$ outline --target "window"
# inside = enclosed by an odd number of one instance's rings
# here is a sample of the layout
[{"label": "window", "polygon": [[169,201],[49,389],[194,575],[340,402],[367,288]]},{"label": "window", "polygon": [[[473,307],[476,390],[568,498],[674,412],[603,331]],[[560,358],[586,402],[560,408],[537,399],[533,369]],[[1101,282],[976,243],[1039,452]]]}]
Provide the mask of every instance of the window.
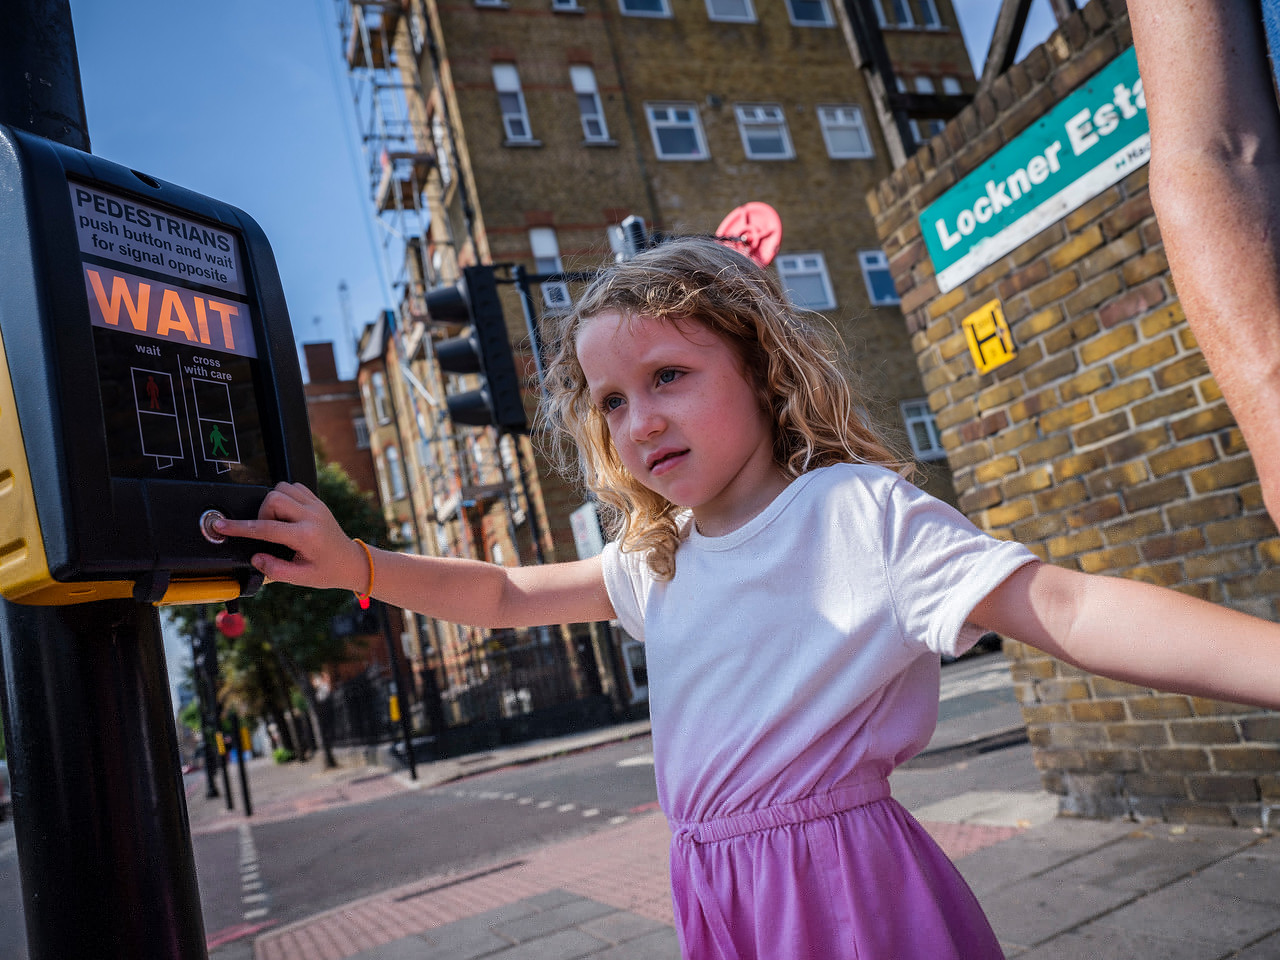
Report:
[{"label": "window", "polygon": [[646,104],[645,109],[655,149],[659,159],[674,160],[704,160],[709,156],[696,107],[688,103],[671,103],[667,104]]},{"label": "window", "polygon": [[930,77],[923,75],[917,75],[912,82],[917,93],[926,94],[933,94],[936,92],[934,84]]},{"label": "window", "polygon": [[583,9],[576,0],[552,0],[551,4],[553,11],[559,11],[564,12],[568,11],[579,12]]},{"label": "window", "polygon": [[744,149],[748,158],[761,160],[780,159],[792,159],[794,155],[784,115],[781,106],[774,104],[748,104],[736,107],[735,112]]},{"label": "window", "polygon": [[356,445],[357,449],[368,449],[370,446],[370,441],[368,425],[366,418],[362,416],[354,418],[353,422]]},{"label": "window", "polygon": [[752,22],[756,20],[751,0],[706,0],[709,19],[715,21]]},{"label": "window", "polygon": [[833,158],[868,158],[874,155],[867,127],[860,108],[856,105],[830,105],[817,108],[823,135],[829,156]]},{"label": "window", "polygon": [[900,302],[889,268],[889,261],[882,251],[860,251],[858,257],[872,306],[896,305]]},{"label": "window", "polygon": [[833,25],[831,13],[826,0],[787,0],[787,5],[791,22],[794,26],[829,26]]},{"label": "window", "polygon": [[883,4],[886,0],[872,0],[872,5],[875,11],[878,24],[882,29],[889,26],[888,21],[884,13]]},{"label": "window", "polygon": [[915,456],[921,460],[936,460],[945,457],[945,451],[941,445],[933,414],[926,400],[902,401],[900,408],[908,438]]},{"label": "window", "polygon": [[915,25],[907,0],[891,0],[894,17],[896,25],[902,27],[907,27]]},{"label": "window", "polygon": [[951,76],[945,76],[941,78],[941,84],[943,93],[947,95],[961,95],[963,92],[961,84],[958,78]]},{"label": "window", "polygon": [[379,423],[385,424],[390,421],[391,417],[389,396],[387,390],[385,375],[381,372],[374,372],[372,376],[373,396],[375,411]]},{"label": "window", "polygon": [[817,310],[834,308],[836,303],[825,264],[824,256],[820,253],[804,253],[777,257],[776,263],[782,285],[792,303],[798,307]]},{"label": "window", "polygon": [[[553,228],[540,227],[530,229],[529,234],[530,244],[535,263],[535,272],[539,274],[555,274],[563,271],[556,235]],[[566,283],[551,281],[541,283],[543,299],[547,308],[558,312],[568,310],[572,305]]]},{"label": "window", "polygon": [[492,70],[495,87],[497,91],[505,134],[508,141],[527,142],[532,140],[527,112],[517,69],[513,64],[494,64]]},{"label": "window", "polygon": [[608,141],[608,131],[593,69],[588,66],[570,66],[571,83],[577,99],[585,141]]},{"label": "window", "polygon": [[390,490],[390,499],[395,500],[405,499],[406,494],[406,487],[398,449],[393,445],[389,445],[384,452]]},{"label": "window", "polygon": [[929,139],[942,132],[945,127],[945,122],[937,119],[918,121],[913,119],[909,121],[910,130],[917,144],[922,144]]},{"label": "window", "polygon": [[922,26],[931,29],[942,29],[943,25],[937,7],[936,0],[918,0]]},{"label": "window", "polygon": [[653,17],[671,17],[671,12],[666,0],[619,0],[620,11],[625,15]]},{"label": "window", "polygon": [[453,176],[451,159],[449,153],[447,131],[443,117],[439,114],[434,114],[431,123],[432,137],[436,153],[436,162],[440,175],[442,187],[446,187],[452,182]]}]

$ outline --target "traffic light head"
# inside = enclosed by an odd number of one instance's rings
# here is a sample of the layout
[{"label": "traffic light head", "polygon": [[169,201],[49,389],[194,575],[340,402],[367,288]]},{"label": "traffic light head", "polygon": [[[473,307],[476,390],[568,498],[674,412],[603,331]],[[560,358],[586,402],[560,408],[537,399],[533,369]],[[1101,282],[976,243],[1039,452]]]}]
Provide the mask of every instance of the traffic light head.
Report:
[{"label": "traffic light head", "polygon": [[252,518],[272,485],[283,480],[314,483],[314,464],[296,349],[271,249],[256,222],[237,209],[59,144],[0,126],[0,285],[0,479],[0,545],[0,594],[16,602],[57,605],[127,597],[149,602],[224,601],[254,590],[261,581],[248,561],[264,545],[218,538],[207,519],[217,514]]},{"label": "traffic light head", "polygon": [[478,374],[483,378],[480,386],[462,393],[450,393],[445,399],[451,419],[457,424],[476,426],[490,425],[506,430],[524,430],[527,424],[518,376],[492,265],[465,268],[463,278],[456,284],[429,292],[426,297],[428,313],[433,323],[470,324],[469,333],[436,344],[436,358],[443,372],[458,374]]}]

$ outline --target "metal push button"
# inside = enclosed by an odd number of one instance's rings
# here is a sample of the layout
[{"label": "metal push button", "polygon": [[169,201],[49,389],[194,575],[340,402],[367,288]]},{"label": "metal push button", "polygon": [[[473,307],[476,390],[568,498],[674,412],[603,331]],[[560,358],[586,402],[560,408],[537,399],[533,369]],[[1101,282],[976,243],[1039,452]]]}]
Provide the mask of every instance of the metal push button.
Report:
[{"label": "metal push button", "polygon": [[226,519],[225,515],[220,511],[215,509],[208,509],[199,518],[200,530],[205,539],[211,543],[217,545],[224,543],[227,538],[216,531],[213,526],[215,522]]}]

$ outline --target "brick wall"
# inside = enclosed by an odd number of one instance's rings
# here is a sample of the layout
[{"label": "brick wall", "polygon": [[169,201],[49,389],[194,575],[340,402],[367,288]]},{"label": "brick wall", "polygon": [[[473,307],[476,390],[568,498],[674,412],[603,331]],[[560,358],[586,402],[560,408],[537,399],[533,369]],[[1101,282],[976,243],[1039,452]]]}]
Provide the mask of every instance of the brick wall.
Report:
[{"label": "brick wall", "polygon": [[[1094,0],[994,84],[907,164],[870,193],[869,202],[898,287],[912,345],[953,473],[960,507],[974,522],[997,537],[1018,539],[1047,561],[1080,570],[1149,581],[1272,619],[1280,612],[1280,537],[1264,510],[1253,463],[1183,315],[1169,274],[1142,167],[952,291],[940,295],[920,232],[918,213],[1132,43],[1123,0]],[[1223,824],[1265,824],[1280,807],[1280,715],[1188,696],[1171,695],[1090,675],[1012,641],[1005,646],[1044,786],[1062,797],[1063,812],[1092,816],[1126,815]],[[1018,352],[1015,360],[983,376],[975,371],[961,328],[962,319],[996,296],[1002,301]]]}]

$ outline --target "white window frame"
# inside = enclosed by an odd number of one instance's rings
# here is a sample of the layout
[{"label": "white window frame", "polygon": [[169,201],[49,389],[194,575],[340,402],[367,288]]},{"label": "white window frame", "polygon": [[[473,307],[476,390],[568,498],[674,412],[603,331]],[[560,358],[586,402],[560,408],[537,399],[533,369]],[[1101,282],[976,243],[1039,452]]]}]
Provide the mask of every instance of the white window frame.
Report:
[{"label": "white window frame", "polygon": [[936,88],[931,76],[920,74],[913,77],[913,85],[916,93],[925,94],[932,94],[936,93]]},{"label": "white window frame", "polygon": [[385,374],[381,372],[374,372],[371,376],[375,414],[379,424],[389,423],[391,419],[391,412],[390,401]]},{"label": "white window frame", "polygon": [[[645,104],[645,111],[651,135],[651,139],[658,159],[672,161],[704,161],[710,158],[696,103],[691,102],[659,102]],[[659,134],[661,129],[691,129],[694,134],[697,153],[669,154],[663,150]],[[656,115],[659,111],[667,112],[678,111],[688,112],[690,118],[688,122],[676,120],[672,118],[659,119]]]},{"label": "white window frame", "polygon": [[[529,239],[535,265],[535,273],[540,274],[558,273],[563,272],[563,268],[555,230],[549,227],[536,227],[529,230]],[[550,312],[564,312],[572,308],[572,304],[567,285],[558,281],[549,281],[540,283],[545,308]]]},{"label": "white window frame", "polygon": [[[571,65],[569,69],[571,83],[577,102],[585,142],[609,142],[609,133],[593,67],[586,65]],[[592,124],[598,128],[593,131]]]},{"label": "white window frame", "polygon": [[[771,103],[755,103],[735,105],[735,114],[744,151],[748,159],[757,160],[787,160],[794,159],[795,155],[785,115],[781,104]],[[751,143],[752,130],[757,131],[776,130],[781,137],[782,153],[762,153],[754,152]]]},{"label": "white window frame", "polygon": [[963,95],[963,88],[960,81],[956,76],[941,76],[941,85],[943,94],[948,96]]},{"label": "white window frame", "polygon": [[[817,110],[822,133],[829,157],[836,159],[866,159],[874,156],[874,149],[869,130],[860,106],[856,104],[819,104]],[[836,147],[833,143],[832,136],[841,131],[852,131],[858,135],[865,144],[865,148],[849,150]]]},{"label": "white window frame", "polygon": [[[832,309],[837,306],[824,255],[815,251],[778,255],[775,261],[780,281],[789,299],[794,305],[803,309],[816,310]],[[797,302],[793,296],[792,279],[817,278],[820,282],[823,294],[822,299],[805,302]]]},{"label": "white window frame", "polygon": [[627,7],[628,0],[618,0],[620,11],[622,15],[627,16],[657,18],[672,18],[669,0],[658,0],[660,10],[629,10]]},{"label": "white window frame", "polygon": [[889,0],[893,7],[894,25],[901,28],[907,28],[914,27],[915,23],[910,9],[909,0]]},{"label": "white window frame", "polygon": [[874,306],[891,306],[900,304],[900,299],[895,288],[892,296],[877,294],[872,281],[871,273],[882,271],[889,277],[890,288],[894,287],[888,257],[881,250],[866,250],[858,252],[858,257],[870,303]]},{"label": "white window frame", "polygon": [[398,448],[393,444],[389,444],[384,450],[384,456],[388,476],[390,500],[395,501],[402,500],[407,497],[407,487],[401,459]]},{"label": "white window frame", "polygon": [[757,17],[753,7],[752,0],[728,0],[728,2],[737,2],[743,8],[743,13],[739,15],[728,14],[716,11],[713,5],[717,0],[705,0],[709,20],[721,22],[757,22]]},{"label": "white window frame", "polygon": [[813,19],[801,19],[797,18],[794,4],[795,0],[785,0],[791,24],[798,27],[831,27],[835,25],[828,0],[798,0],[798,2],[815,3],[820,6],[824,19],[820,21]]},{"label": "white window frame", "polygon": [[940,30],[945,29],[936,0],[917,0],[919,5],[921,26],[926,29]]},{"label": "white window frame", "polygon": [[431,125],[432,138],[436,151],[436,165],[440,176],[442,188],[447,188],[453,180],[452,165],[445,122],[441,114],[437,113],[432,116]]},{"label": "white window frame", "polygon": [[877,19],[878,26],[885,29],[889,24],[884,11],[883,4],[886,0],[871,0]]},{"label": "white window frame", "polygon": [[[947,454],[941,443],[933,412],[925,398],[901,401],[900,408],[906,434],[915,457],[922,461],[930,461],[944,458]],[[925,439],[916,435],[915,425],[922,426],[926,435]]]},{"label": "white window frame", "polygon": [[370,432],[366,416],[358,416],[353,419],[353,427],[354,431],[356,448],[362,450],[369,449],[371,445],[370,440]]},{"label": "white window frame", "polygon": [[[517,67],[514,63],[492,63],[492,74],[501,114],[505,140],[512,143],[528,143],[534,140]],[[524,129],[524,133],[512,128],[521,123]],[[514,103],[509,100],[504,103],[504,97],[509,98],[514,97]]]},{"label": "white window frame", "polygon": [[578,0],[551,0],[551,9],[555,12],[582,12],[583,8],[578,2]]}]

